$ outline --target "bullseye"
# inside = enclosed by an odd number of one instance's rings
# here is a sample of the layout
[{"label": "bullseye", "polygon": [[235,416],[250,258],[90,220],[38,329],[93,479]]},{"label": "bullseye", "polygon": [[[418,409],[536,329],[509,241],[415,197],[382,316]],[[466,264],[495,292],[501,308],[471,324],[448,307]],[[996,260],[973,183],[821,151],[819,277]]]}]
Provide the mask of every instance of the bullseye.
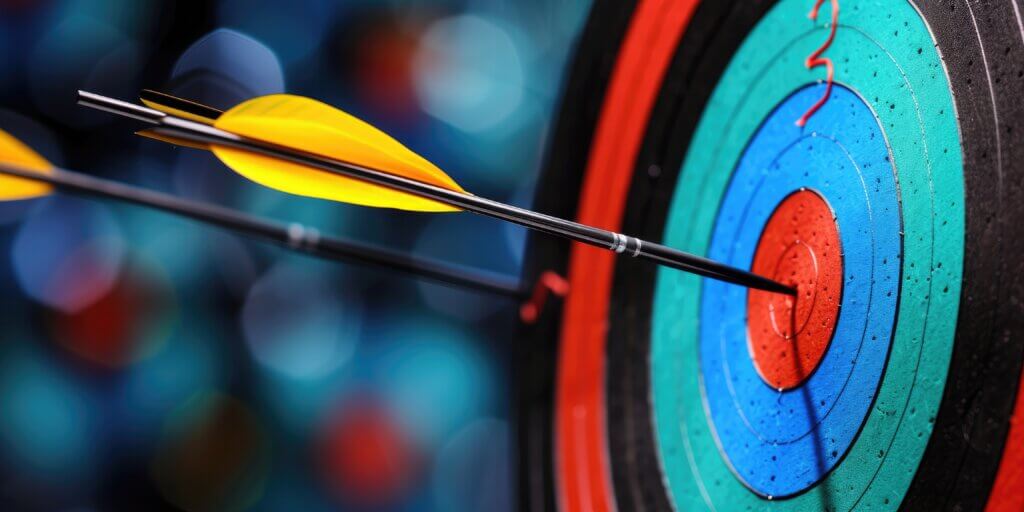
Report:
[{"label": "bullseye", "polygon": [[795,297],[751,290],[748,294],[748,342],[750,353],[759,374],[768,385],[779,390],[788,390],[799,386],[816,370],[832,338],[839,315],[843,271],[840,239],[833,212],[822,196],[810,190],[799,190],[782,201],[769,219],[758,243],[752,268],[754,272],[795,287],[798,293]]}]

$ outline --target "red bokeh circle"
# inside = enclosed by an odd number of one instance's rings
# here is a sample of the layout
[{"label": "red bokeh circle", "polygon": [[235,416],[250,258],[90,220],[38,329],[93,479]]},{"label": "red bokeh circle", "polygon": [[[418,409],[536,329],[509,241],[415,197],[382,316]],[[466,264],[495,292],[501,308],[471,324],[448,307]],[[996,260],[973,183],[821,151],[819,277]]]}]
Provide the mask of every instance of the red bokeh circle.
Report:
[{"label": "red bokeh circle", "polygon": [[391,413],[382,405],[371,398],[354,400],[346,404],[327,419],[316,452],[325,481],[342,501],[350,505],[377,507],[389,506],[406,498],[421,469],[419,450]]}]

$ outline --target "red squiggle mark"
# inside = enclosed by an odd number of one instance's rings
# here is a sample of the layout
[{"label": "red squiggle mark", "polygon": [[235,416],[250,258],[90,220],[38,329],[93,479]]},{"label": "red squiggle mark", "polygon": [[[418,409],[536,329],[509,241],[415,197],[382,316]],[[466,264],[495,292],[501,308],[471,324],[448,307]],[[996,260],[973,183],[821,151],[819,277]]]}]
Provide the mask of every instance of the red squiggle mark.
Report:
[{"label": "red squiggle mark", "polygon": [[553,271],[548,270],[542,273],[541,277],[535,285],[531,298],[520,307],[520,316],[523,322],[530,324],[534,323],[537,319],[546,301],[547,297],[550,293],[560,297],[565,297],[569,291],[569,282],[564,278]]},{"label": "red squiggle mark", "polygon": [[[831,45],[836,35],[839,12],[839,4],[838,0],[831,0],[832,14],[831,21],[830,34],[826,42],[813,53],[805,60],[805,66],[809,69],[823,65],[827,66],[827,85],[825,94],[796,121],[796,125],[800,127],[804,127],[809,119],[826,103],[832,91],[834,75],[834,66],[832,60],[828,58],[820,58],[826,49]],[[817,20],[819,11],[825,0],[817,0],[809,15],[810,20]]]}]

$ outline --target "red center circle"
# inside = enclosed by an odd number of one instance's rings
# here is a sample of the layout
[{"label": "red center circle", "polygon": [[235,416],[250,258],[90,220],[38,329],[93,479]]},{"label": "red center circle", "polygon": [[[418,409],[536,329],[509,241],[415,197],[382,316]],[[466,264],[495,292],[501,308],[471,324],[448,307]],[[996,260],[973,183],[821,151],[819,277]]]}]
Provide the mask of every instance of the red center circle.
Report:
[{"label": "red center circle", "polygon": [[796,297],[750,289],[747,301],[749,350],[758,373],[768,385],[781,390],[792,389],[802,384],[817,368],[829,345],[837,322],[841,300],[843,273],[841,243],[832,210],[824,199],[814,191],[802,190],[790,195],[779,204],[769,219],[762,233],[755,253],[752,269],[754,273],[767,276],[797,289]]}]

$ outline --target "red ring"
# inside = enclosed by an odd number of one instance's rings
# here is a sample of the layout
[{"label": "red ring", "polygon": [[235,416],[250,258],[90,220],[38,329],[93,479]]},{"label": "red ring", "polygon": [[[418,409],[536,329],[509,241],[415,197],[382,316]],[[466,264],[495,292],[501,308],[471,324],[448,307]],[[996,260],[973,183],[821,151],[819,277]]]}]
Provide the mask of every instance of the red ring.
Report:
[{"label": "red ring", "polygon": [[796,297],[754,290],[748,291],[748,343],[751,356],[759,374],[768,385],[781,390],[792,389],[802,384],[817,368],[831,341],[839,314],[843,273],[840,237],[831,208],[821,196],[808,190],[801,190],[790,195],[779,204],[767,222],[759,240],[752,267],[752,271],[797,288]]},{"label": "red ring", "polygon": [[[604,400],[605,346],[615,254],[608,251],[573,243],[569,265],[570,292],[564,309],[557,380],[555,422],[556,470],[560,511],[607,511],[616,510],[607,447]],[[578,218],[580,222],[619,232],[634,165],[654,103],[671,60],[699,0],[643,0],[637,6],[618,56],[596,129],[581,192]]]},{"label": "red ring", "polygon": [[1022,374],[1021,381],[1017,394],[1017,400],[1006,445],[1002,457],[996,480],[986,507],[986,512],[1016,512],[1024,510],[1024,374]]}]

